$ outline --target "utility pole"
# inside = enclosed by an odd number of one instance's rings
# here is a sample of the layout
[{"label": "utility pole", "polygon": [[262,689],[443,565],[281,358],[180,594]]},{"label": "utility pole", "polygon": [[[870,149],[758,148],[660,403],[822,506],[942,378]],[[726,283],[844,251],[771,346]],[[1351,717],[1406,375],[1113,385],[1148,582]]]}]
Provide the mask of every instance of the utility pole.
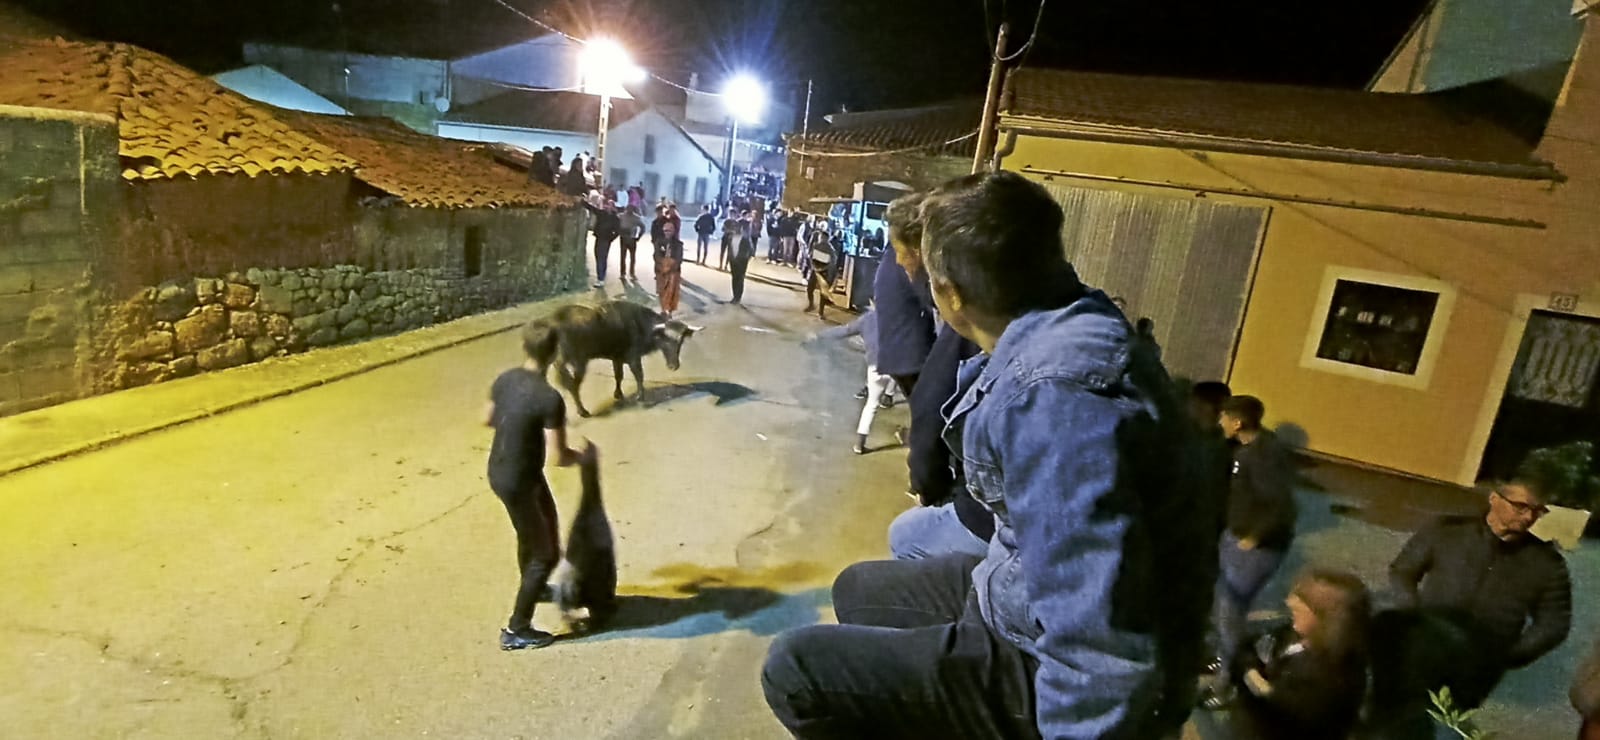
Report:
[{"label": "utility pole", "polygon": [[599,125],[597,137],[595,162],[598,174],[602,183],[607,181],[608,177],[605,167],[606,148],[609,123],[609,116],[612,106],[611,98],[608,92],[602,92],[600,99]]},{"label": "utility pole", "polygon": [[[801,141],[804,142],[809,132],[809,122],[813,88],[813,79],[807,79],[807,90],[802,123],[802,136]],[[802,149],[798,162],[799,176],[804,177],[804,170],[805,156]]]},{"label": "utility pole", "polygon": [[1003,76],[1003,59],[1005,55],[1009,24],[1003,22],[1000,26],[993,56],[983,112],[978,133],[978,138],[971,173],[977,173],[984,169],[988,154],[995,141],[995,131],[999,98]]}]

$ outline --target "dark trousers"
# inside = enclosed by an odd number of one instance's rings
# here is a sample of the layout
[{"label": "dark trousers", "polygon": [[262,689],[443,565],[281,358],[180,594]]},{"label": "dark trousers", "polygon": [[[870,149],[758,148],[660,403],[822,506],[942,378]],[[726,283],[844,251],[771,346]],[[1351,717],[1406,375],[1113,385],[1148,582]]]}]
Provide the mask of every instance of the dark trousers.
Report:
[{"label": "dark trousers", "polygon": [[911,373],[891,376],[901,391],[902,391],[903,397],[909,399],[919,377],[919,373]]},{"label": "dark trousers", "polygon": [[616,237],[612,235],[606,235],[596,234],[594,242],[594,254],[596,269],[597,281],[604,282],[606,278],[611,244]]},{"label": "dark trousers", "polygon": [[508,490],[494,490],[504,505],[517,535],[517,559],[521,580],[508,628],[514,631],[530,627],[535,606],[543,592],[549,576],[559,560],[559,540],[557,515],[554,501],[547,483],[540,481]]},{"label": "dark trousers", "polygon": [[721,246],[719,256],[719,269],[724,269],[728,266],[728,261],[734,240],[726,233],[721,240]]},{"label": "dark trousers", "polygon": [[991,632],[981,619],[971,585],[971,571],[980,559],[962,554],[922,560],[863,562],[847,568],[833,584],[833,601],[840,625],[818,625],[791,630],[779,636],[770,649],[761,677],[766,700],[781,723],[798,738],[1038,738],[1035,720],[1033,677],[1038,665],[1033,658]]},{"label": "dark trousers", "polygon": [[735,258],[730,264],[732,283],[732,300],[735,304],[741,302],[744,291],[746,276],[749,260],[748,258],[740,259]]},{"label": "dark trousers", "polygon": [[623,238],[621,241],[621,254],[619,260],[619,273],[624,272],[630,276],[636,276],[636,261],[638,240]]},{"label": "dark trousers", "polygon": [[709,234],[699,234],[697,241],[697,262],[704,264],[707,260],[711,238]]}]

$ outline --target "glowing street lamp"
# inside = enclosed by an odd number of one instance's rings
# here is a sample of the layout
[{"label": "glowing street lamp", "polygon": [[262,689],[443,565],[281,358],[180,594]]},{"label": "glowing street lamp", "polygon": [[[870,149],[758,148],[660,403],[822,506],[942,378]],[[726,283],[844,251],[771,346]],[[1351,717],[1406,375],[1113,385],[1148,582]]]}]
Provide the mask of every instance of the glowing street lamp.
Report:
[{"label": "glowing street lamp", "polygon": [[727,82],[722,93],[725,108],[731,116],[732,128],[726,163],[726,174],[723,197],[723,202],[731,202],[734,151],[737,145],[738,126],[741,121],[751,124],[760,124],[767,105],[767,93],[763,84],[749,74],[738,74]]},{"label": "glowing street lamp", "polygon": [[584,93],[599,95],[601,100],[596,150],[596,165],[601,177],[605,177],[605,153],[612,97],[627,99],[633,98],[624,87],[624,83],[635,83],[644,80],[646,72],[634,63],[631,57],[621,45],[611,39],[599,38],[587,42],[580,57],[581,88]]}]

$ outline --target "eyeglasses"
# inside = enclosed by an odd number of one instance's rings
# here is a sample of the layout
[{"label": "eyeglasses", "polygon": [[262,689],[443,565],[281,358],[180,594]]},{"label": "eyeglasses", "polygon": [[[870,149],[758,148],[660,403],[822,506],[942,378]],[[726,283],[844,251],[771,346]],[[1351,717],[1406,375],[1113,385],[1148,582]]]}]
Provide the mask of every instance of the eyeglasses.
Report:
[{"label": "eyeglasses", "polygon": [[1526,502],[1514,500],[1508,497],[1500,489],[1495,489],[1493,492],[1495,496],[1510,505],[1514,511],[1520,515],[1531,515],[1535,517],[1541,517],[1549,513],[1548,507],[1541,504],[1534,504]]}]

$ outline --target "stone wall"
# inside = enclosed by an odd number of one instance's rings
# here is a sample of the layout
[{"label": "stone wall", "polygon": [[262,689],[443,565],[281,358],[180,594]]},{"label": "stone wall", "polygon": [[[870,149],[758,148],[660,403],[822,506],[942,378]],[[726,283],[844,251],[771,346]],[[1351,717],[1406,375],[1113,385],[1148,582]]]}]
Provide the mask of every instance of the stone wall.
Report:
[{"label": "stone wall", "polygon": [[[904,183],[917,190],[930,188],[953,178],[969,174],[971,169],[971,157],[936,156],[914,153],[861,157],[834,157],[808,156],[803,158],[791,151],[788,156],[787,173],[783,198],[784,207],[816,212],[823,209],[808,201],[816,197],[851,197],[855,182],[893,181]],[[816,144],[807,144],[807,150],[821,149]]]},{"label": "stone wall", "polygon": [[[211,370],[219,370],[290,353],[402,331],[576,289],[585,283],[581,223],[571,212],[518,210],[475,212],[406,209],[367,214],[363,221],[371,236],[387,235],[391,249],[428,259],[431,266],[373,270],[357,265],[291,268],[255,268],[146,287],[109,311],[106,340],[116,351],[95,385],[101,391],[134,387]],[[468,277],[462,248],[468,226],[482,228],[484,257],[480,274]]]},{"label": "stone wall", "polygon": [[109,117],[0,106],[0,416],[46,406],[80,396],[90,383],[90,371],[82,360],[89,340],[92,265],[109,211],[108,199],[118,181],[116,125]]}]

